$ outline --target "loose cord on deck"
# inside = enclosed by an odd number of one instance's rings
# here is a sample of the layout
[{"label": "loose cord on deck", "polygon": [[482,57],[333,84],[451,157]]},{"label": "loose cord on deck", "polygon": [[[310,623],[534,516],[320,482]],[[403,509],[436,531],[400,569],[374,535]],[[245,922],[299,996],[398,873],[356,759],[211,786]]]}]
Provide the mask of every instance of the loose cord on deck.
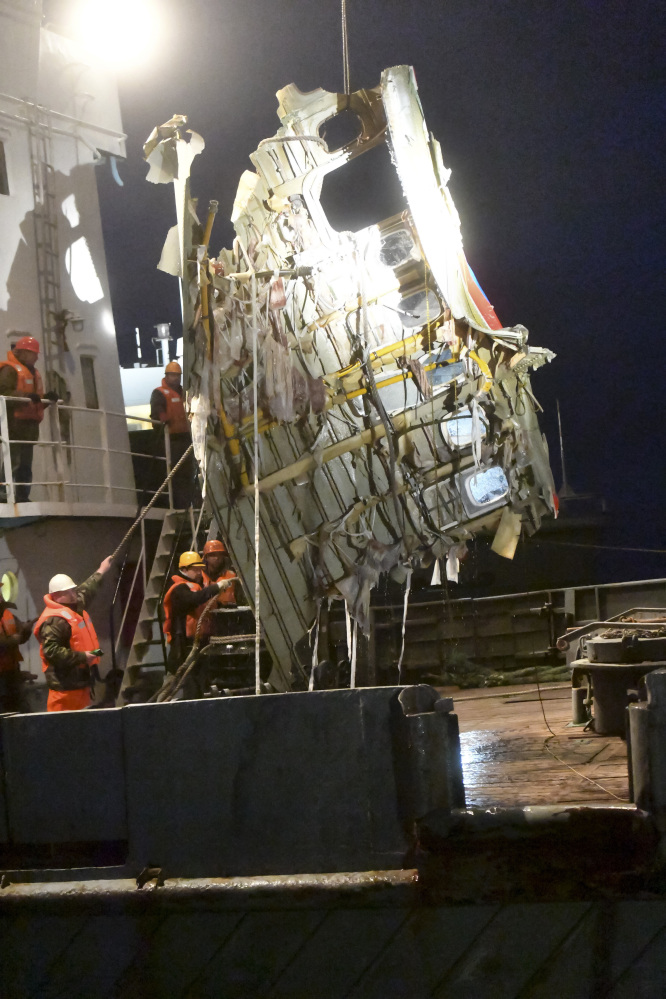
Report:
[{"label": "loose cord on deck", "polygon": [[542,692],[539,680],[539,667],[535,664],[535,675],[540,705],[544,723],[551,734],[544,739],[543,747],[557,762],[561,764],[581,778],[595,786],[605,793],[619,801],[625,803],[625,799],[616,794],[593,779],[584,774],[563,760],[554,753],[548,744],[552,738],[557,738],[556,734],[551,727],[546,716]]}]

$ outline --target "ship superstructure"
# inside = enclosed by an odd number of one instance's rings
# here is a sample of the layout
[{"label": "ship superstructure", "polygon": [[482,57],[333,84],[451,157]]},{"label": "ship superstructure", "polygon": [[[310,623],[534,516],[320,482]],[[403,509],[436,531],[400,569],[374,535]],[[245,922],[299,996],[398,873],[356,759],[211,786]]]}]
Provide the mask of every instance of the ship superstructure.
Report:
[{"label": "ship superstructure", "polygon": [[[80,581],[114,548],[136,514],[137,500],[108,285],[95,169],[116,169],[115,160],[126,154],[116,83],[112,71],[82,46],[43,25],[41,0],[4,0],[0,8],[0,356],[2,360],[22,331],[36,338],[41,348],[37,365],[47,391],[57,394],[60,401],[47,407],[34,451],[29,502],[18,502],[11,467],[6,398],[0,398],[0,433],[3,464],[3,499],[0,503],[0,574],[11,570],[19,579],[18,613],[26,620],[39,615],[49,576],[64,570]],[[37,645],[33,640],[25,648],[26,665],[41,676]]]}]

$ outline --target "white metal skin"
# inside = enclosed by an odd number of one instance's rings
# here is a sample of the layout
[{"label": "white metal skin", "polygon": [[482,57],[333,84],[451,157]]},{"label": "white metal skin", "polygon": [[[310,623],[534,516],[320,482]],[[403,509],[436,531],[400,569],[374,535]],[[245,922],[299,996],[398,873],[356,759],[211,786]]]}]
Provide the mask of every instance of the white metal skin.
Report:
[{"label": "white metal skin", "polygon": [[[250,156],[256,171],[243,173],[232,214],[237,236],[233,247],[209,258],[207,248],[192,246],[188,213],[182,210],[183,175],[177,181],[180,259],[189,261],[180,276],[195,337],[186,354],[192,410],[207,414],[207,492],[247,595],[252,599],[252,576],[260,569],[263,631],[275,665],[270,681],[278,689],[288,689],[294,676],[307,682],[311,669],[313,621],[323,600],[344,599],[352,619],[367,633],[370,593],[383,571],[402,573],[440,558],[454,566],[466,540],[482,530],[493,535],[496,552],[511,558],[521,531],[532,533],[554,508],[553,482],[528,372],[554,357],[550,351],[528,346],[525,327],[502,328],[469,269],[439,147],[428,135],[410,67],[386,69],[378,87],[343,96],[318,90],[303,95],[292,84],[278,94],[281,129]],[[320,199],[327,176],[368,151],[387,144],[405,197],[404,211],[353,233],[334,230]],[[345,106],[360,118],[361,135],[338,150],[328,150],[319,130]],[[158,130],[180,155],[182,122],[175,118]],[[192,288],[207,287],[208,331]],[[261,529],[261,558],[256,558],[256,515]],[[154,132],[149,144],[151,164],[158,163]]]}]

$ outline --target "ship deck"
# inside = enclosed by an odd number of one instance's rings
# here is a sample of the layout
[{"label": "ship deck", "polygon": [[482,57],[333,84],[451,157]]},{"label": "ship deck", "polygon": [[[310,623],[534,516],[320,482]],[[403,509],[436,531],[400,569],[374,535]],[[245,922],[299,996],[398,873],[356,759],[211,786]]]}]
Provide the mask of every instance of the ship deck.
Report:
[{"label": "ship deck", "polygon": [[[619,737],[597,735],[579,726],[571,726],[571,687],[563,684],[541,684],[541,698],[536,685],[526,684],[516,688],[493,688],[460,691],[456,688],[440,688],[443,693],[454,698],[454,708],[459,718],[464,782],[468,807],[559,804],[618,804],[629,802],[626,743]],[[544,721],[542,706],[548,723],[555,734],[551,734]]]}]

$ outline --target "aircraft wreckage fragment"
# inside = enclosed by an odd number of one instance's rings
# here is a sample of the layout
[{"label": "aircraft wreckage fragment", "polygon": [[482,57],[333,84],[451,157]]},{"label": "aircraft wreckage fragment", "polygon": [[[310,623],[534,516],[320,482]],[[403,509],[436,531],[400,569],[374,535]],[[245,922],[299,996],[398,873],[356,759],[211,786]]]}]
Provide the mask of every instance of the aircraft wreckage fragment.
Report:
[{"label": "aircraft wreckage fragment", "polygon": [[[323,600],[344,597],[351,620],[367,631],[371,590],[385,571],[403,581],[414,566],[445,562],[449,578],[455,578],[466,540],[480,531],[494,533],[493,550],[511,559],[521,532],[534,533],[543,515],[555,512],[555,499],[546,443],[539,429],[528,370],[554,358],[552,351],[528,346],[525,327],[503,328],[467,264],[439,145],[427,132],[411,67],[384,70],[379,86],[346,96],[319,90],[303,94],[293,84],[278,93],[280,129],[250,156],[256,171],[242,174],[232,214],[236,235],[233,248],[209,257],[208,246],[216,202],[202,227],[189,193],[189,166],[204,144],[198,135],[182,138],[183,115],[155,130],[145,146],[150,181],[175,183],[178,223],[169,233],[159,267],[181,277],[189,375],[188,392],[196,454],[205,474],[207,493],[249,598],[254,570],[254,379],[258,398],[262,626],[275,666],[270,680],[279,690],[290,687],[290,676],[310,671],[312,627]],[[387,147],[404,196],[401,211],[357,231],[335,231],[322,207],[321,192],[333,171],[350,169],[356,159],[379,147]],[[359,134],[340,148],[330,150],[324,137],[328,124],[344,110],[358,119]]]}]

